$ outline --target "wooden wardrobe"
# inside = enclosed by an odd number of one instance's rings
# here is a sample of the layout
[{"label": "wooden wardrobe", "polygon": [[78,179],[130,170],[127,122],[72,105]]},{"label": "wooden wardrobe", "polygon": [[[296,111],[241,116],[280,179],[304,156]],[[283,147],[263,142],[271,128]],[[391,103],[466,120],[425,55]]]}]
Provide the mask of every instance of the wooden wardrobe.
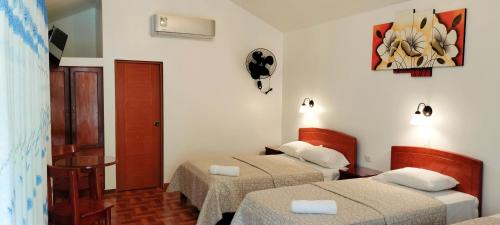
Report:
[{"label": "wooden wardrobe", "polygon": [[81,149],[104,149],[104,143],[103,104],[103,85],[102,68],[92,67],[52,67],[50,74],[50,81],[52,145],[74,144],[78,144]]}]

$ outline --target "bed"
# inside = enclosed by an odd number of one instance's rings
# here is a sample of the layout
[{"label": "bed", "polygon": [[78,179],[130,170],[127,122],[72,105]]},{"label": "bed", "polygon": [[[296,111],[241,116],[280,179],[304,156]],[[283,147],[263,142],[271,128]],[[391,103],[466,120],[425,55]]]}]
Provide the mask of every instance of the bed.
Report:
[{"label": "bed", "polygon": [[[224,213],[234,213],[246,194],[255,191],[287,186],[299,185],[314,182],[337,179],[339,175],[338,169],[325,169],[313,164],[282,154],[280,155],[237,156],[191,161],[187,161],[178,167],[168,187],[167,192],[180,192],[196,207],[200,210],[197,225],[210,225],[215,224],[222,218]],[[356,138],[340,132],[317,128],[299,128],[299,140],[318,146],[320,145],[336,150],[344,155],[350,163],[349,168],[355,168],[356,164],[357,148]],[[212,175],[208,173],[208,168],[214,164],[221,165],[236,166],[240,167],[240,176],[234,177]]]},{"label": "bed", "polygon": [[[337,181],[321,182],[254,192],[247,195],[240,205],[232,221],[231,225],[292,225],[296,224],[307,225],[323,225],[327,224],[344,225],[362,224],[367,225],[405,224],[412,225],[440,225],[449,224],[475,218],[480,214],[482,183],[482,162],[463,155],[426,148],[402,146],[393,146],[391,150],[391,170],[412,167],[435,171],[454,178],[461,183],[451,190],[429,193],[393,184],[384,183],[371,178],[363,178]],[[338,211],[336,215],[313,214],[296,214],[291,211],[290,207],[292,200],[336,200]]]},{"label": "bed", "polygon": [[500,225],[500,214],[496,214],[498,215],[494,215],[487,217],[483,217],[465,221],[459,223],[453,224],[456,225]]}]

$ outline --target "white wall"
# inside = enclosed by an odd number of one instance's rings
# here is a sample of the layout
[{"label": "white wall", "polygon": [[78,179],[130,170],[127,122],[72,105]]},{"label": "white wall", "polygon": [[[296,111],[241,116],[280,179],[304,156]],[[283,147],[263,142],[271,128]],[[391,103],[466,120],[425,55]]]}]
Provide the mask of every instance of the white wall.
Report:
[{"label": "white wall", "polygon": [[103,56],[103,52],[102,27],[102,5],[101,0],[98,0],[96,3],[96,10],[95,23],[95,27],[96,33],[95,31],[96,39],[96,57],[101,57]]},{"label": "white wall", "polygon": [[[462,153],[484,161],[484,179],[483,212],[487,215],[500,212],[500,150],[500,118],[500,107],[498,100],[500,96],[497,53],[500,51],[499,32],[496,24],[500,24],[500,1],[492,0],[477,1],[473,0],[416,0],[399,4],[330,22],[294,32],[285,34],[285,53],[283,103],[283,141],[295,139],[298,127],[315,126],[330,128],[350,133],[358,138],[360,154],[358,161],[361,165],[384,170],[389,169],[390,157],[390,146],[395,145],[405,145],[428,146]],[[407,75],[396,75],[389,71],[371,71],[372,25],[393,21],[396,12],[413,8],[420,10],[435,8],[438,12],[456,9],[464,7],[468,9],[464,67],[434,69],[433,78],[412,78]],[[425,128],[409,125],[410,116],[420,101],[430,104],[434,110],[432,126]],[[298,108],[304,97],[312,97],[316,102],[316,115],[303,115],[298,113]],[[370,156],[371,162],[365,161],[364,156]]]},{"label": "white wall", "polygon": [[68,34],[68,39],[66,42],[66,47],[64,48],[63,57],[97,57],[96,28],[96,8],[90,8],[74,14],[54,21],[51,21],[49,25],[49,30],[52,26],[56,26],[67,34]]},{"label": "white wall", "polygon": [[59,66],[64,67],[103,67],[103,59],[101,58],[97,58],[81,57],[83,58],[77,57],[62,57]]},{"label": "white wall", "polygon": [[[115,129],[115,78],[114,63],[115,59],[162,61],[164,66],[164,154],[164,181],[168,182],[177,166],[187,159],[218,155],[237,154],[255,154],[263,150],[264,145],[275,145],[281,143],[282,52],[283,34],[237,6],[229,0],[151,0],[147,1],[127,0],[107,0],[102,2],[104,70],[105,146],[107,155],[114,155],[116,146]],[[212,40],[205,40],[169,37],[154,37],[150,35],[151,17],[156,13],[168,13],[216,19],[217,26],[216,37]],[[267,95],[259,93],[244,66],[246,56],[252,50],[259,47],[266,47],[274,52],[278,60],[278,68],[272,80],[274,90]],[[106,188],[115,188],[115,169],[108,169],[106,175]]]},{"label": "white wall", "polygon": [[95,8],[89,8],[66,17],[50,22],[49,29],[53,26],[60,28],[63,31],[68,34],[68,38],[63,55],[65,57],[98,57],[102,56],[102,48],[100,39],[99,14],[98,16],[99,10]]}]

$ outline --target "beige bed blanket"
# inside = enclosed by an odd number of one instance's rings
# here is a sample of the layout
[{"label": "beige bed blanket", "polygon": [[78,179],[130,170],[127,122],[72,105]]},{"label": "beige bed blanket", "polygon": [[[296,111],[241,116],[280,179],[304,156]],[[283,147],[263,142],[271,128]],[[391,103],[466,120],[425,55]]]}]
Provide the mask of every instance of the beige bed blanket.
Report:
[{"label": "beige bed blanket", "polygon": [[500,225],[500,220],[499,218],[489,217],[481,217],[483,218],[478,218],[454,224],[455,225]]},{"label": "beige bed blanket", "polygon": [[[302,184],[321,181],[324,179],[322,173],[318,171],[294,162],[277,157],[269,156],[248,156],[244,157],[229,157],[210,160],[188,161],[182,164],[176,171],[166,191],[171,192],[179,191],[189,198],[192,204],[200,210],[197,225],[214,225],[222,218],[222,214],[228,212],[235,212],[246,194],[254,191],[286,186]],[[240,177],[232,177],[216,175],[212,175],[208,173],[209,166],[215,164],[229,166],[236,166],[240,167]]]},{"label": "beige bed blanket", "polygon": [[[407,188],[386,184],[370,179],[352,179],[345,180],[316,183],[255,192],[248,194],[241,204],[230,225],[330,225],[435,225],[446,225],[446,206],[439,201]],[[290,207],[292,200],[328,200],[333,198],[337,203],[338,213],[334,215],[292,214]]]}]

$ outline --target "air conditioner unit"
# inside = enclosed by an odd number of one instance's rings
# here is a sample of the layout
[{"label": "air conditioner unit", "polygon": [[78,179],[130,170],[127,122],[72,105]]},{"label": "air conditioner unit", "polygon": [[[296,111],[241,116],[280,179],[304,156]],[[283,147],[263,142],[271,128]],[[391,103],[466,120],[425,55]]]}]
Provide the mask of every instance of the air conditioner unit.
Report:
[{"label": "air conditioner unit", "polygon": [[215,20],[206,19],[190,17],[179,16],[171,15],[164,15],[156,14],[153,19],[154,27],[154,34],[162,34],[176,36],[188,37],[211,38],[215,37]]}]

